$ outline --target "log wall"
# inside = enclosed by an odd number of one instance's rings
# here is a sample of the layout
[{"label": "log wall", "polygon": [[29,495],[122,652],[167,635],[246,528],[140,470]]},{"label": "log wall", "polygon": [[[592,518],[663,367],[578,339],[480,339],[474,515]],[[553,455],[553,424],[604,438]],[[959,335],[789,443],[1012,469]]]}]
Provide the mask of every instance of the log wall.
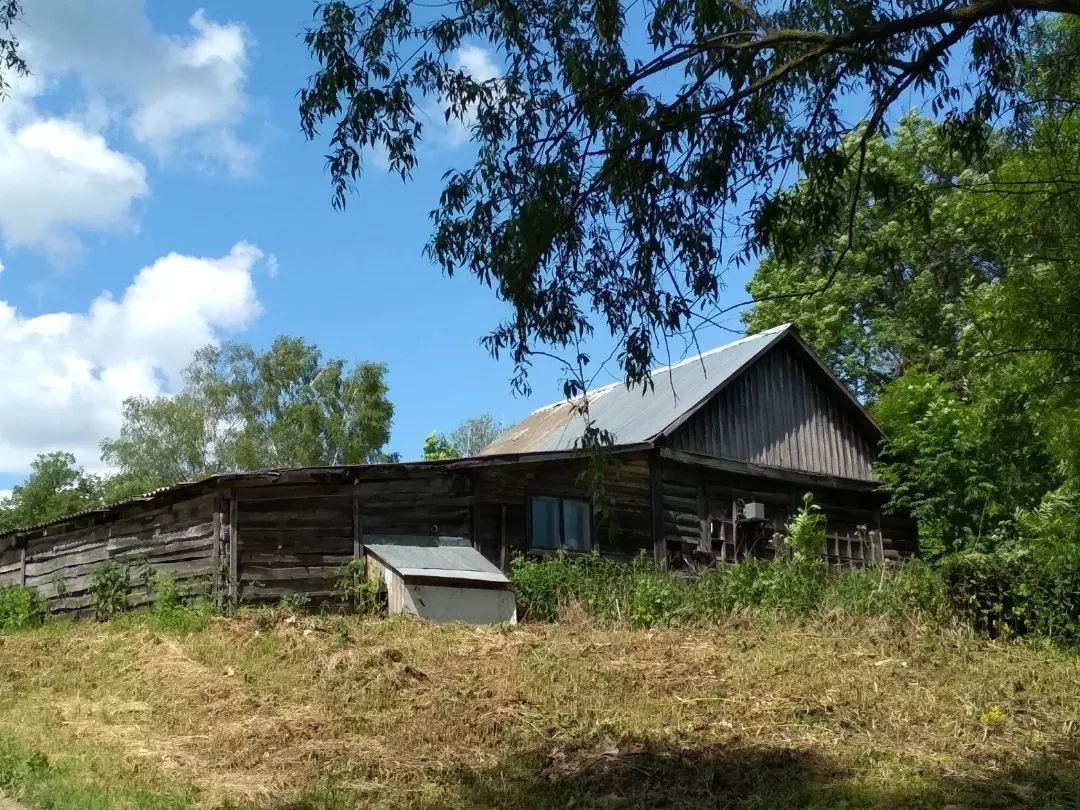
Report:
[{"label": "log wall", "polygon": [[606,455],[592,460],[576,459],[484,467],[475,470],[477,500],[476,517],[476,534],[479,550],[496,564],[505,567],[509,559],[528,550],[530,499],[535,495],[589,500],[593,507],[592,537],[594,550],[612,558],[626,560],[643,554],[653,555],[652,513],[649,456],[643,454]]},{"label": "log wall", "polygon": [[183,592],[210,594],[214,586],[215,560],[215,495],[203,496],[129,514],[104,524],[3,541],[0,552],[0,584],[22,584],[37,588],[54,613],[81,613],[91,610],[90,579],[92,571],[109,562],[124,563],[131,568],[131,605],[138,606],[150,601],[144,574],[149,570],[174,577]]},{"label": "log wall", "polygon": [[364,534],[403,534],[471,536],[471,480],[467,474],[451,471],[426,471],[391,478],[359,479],[353,484],[268,485],[237,490],[238,598],[241,602],[271,601],[292,594],[304,594],[315,604],[331,600],[342,566],[362,557]]},{"label": "log wall", "polygon": [[[917,552],[915,528],[911,519],[884,516],[881,496],[873,491],[842,490],[831,487],[769,479],[663,460],[660,467],[663,535],[670,563],[702,561],[708,556],[729,563],[750,556],[769,558],[774,555],[773,534],[781,531],[801,505],[803,495],[809,491],[825,515],[829,544],[824,551],[831,564],[838,567],[865,564],[881,557],[894,558],[912,555]],[[766,516],[764,522],[748,523],[737,519],[740,502],[763,502]]]}]

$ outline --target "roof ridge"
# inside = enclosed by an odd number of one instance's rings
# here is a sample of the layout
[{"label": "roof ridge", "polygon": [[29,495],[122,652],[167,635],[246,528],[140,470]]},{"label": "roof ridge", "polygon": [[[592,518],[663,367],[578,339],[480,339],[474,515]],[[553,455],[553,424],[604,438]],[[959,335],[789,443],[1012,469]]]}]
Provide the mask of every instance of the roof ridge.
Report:
[{"label": "roof ridge", "polygon": [[[751,334],[714,348],[683,359],[677,362],[649,370],[650,377],[665,373],[689,364],[725,351],[750,341],[780,333],[791,329],[793,325],[790,321],[774,327]],[[562,399],[536,408],[529,416],[553,409],[561,405],[566,405],[579,401],[584,397],[592,397],[601,395],[625,383],[625,381],[615,381],[605,385],[590,389],[572,399]]]}]

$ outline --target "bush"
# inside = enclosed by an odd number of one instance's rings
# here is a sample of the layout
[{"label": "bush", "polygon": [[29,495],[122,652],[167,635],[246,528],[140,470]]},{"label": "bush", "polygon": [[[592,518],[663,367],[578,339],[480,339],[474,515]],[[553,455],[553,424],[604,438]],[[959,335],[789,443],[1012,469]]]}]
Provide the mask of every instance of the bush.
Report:
[{"label": "bush", "polygon": [[964,621],[994,636],[1037,634],[1070,642],[1080,641],[1080,554],[1073,549],[1052,555],[1043,555],[1028,551],[1005,554],[964,553],[945,558],[940,565],[951,610]]},{"label": "bush", "polygon": [[148,576],[147,586],[154,600],[151,617],[151,625],[157,629],[187,632],[195,632],[205,628],[209,621],[212,612],[209,604],[204,598],[193,605],[187,604],[177,585],[174,577],[151,572]]},{"label": "bush", "polygon": [[382,613],[382,605],[380,585],[378,581],[366,579],[366,561],[362,559],[354,559],[340,568],[334,592],[344,606],[359,614],[373,616]]},{"label": "bush", "polygon": [[129,606],[128,598],[131,590],[129,566],[115,562],[108,562],[92,571],[90,577],[90,590],[92,602],[97,620],[105,620],[128,610]]},{"label": "bush", "polygon": [[717,622],[732,614],[751,613],[799,618],[827,612],[861,616],[917,615],[932,619],[945,618],[947,601],[941,577],[929,567],[917,562],[881,565],[859,571],[835,572],[816,560],[789,562],[751,559],[736,565],[722,565],[692,578],[679,573],[659,569],[645,558],[622,564],[596,557],[558,557],[540,560],[518,557],[511,564],[511,577],[517,589],[519,612],[524,620],[555,621],[565,607],[576,605],[592,618],[644,627],[671,625],[699,625]]},{"label": "bush", "polygon": [[36,589],[17,585],[0,587],[0,630],[5,632],[21,630],[41,625],[47,613],[47,607]]}]

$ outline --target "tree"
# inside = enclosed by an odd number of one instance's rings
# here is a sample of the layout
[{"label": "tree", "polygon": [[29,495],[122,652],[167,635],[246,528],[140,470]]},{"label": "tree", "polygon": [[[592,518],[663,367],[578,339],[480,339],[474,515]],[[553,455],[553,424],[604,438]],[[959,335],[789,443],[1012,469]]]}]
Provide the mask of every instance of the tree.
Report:
[{"label": "tree", "polygon": [[463,457],[469,457],[477,455],[485,448],[497,439],[507,428],[492,414],[486,413],[466,420],[450,434],[449,441],[458,454]]},{"label": "tree", "polygon": [[426,437],[422,452],[422,460],[427,461],[450,459],[460,458],[459,453],[448,438],[444,434],[434,431]]},{"label": "tree", "polygon": [[[431,6],[410,0],[332,0],[321,5],[305,41],[319,68],[300,95],[301,125],[309,138],[331,125],[329,164],[335,206],[342,207],[377,149],[392,169],[406,179],[415,169],[431,99],[470,132],[476,160],[447,172],[426,252],[447,274],[467,269],[511,305],[512,314],[484,338],[492,354],[510,353],[516,365],[515,384],[527,392],[529,359],[537,352],[569,350],[567,395],[585,388],[588,357],[576,348],[599,325],[614,335],[627,382],[643,382],[660,344],[722,317],[723,270],[763,253],[792,258],[842,223],[848,242],[823,256],[835,274],[859,237],[853,219],[862,195],[868,146],[897,120],[897,106],[920,95],[943,124],[942,135],[959,155],[977,156],[987,148],[987,123],[1004,117],[1021,133],[1037,108],[1075,101],[1075,86],[1064,82],[1049,99],[1029,93],[1017,69],[1026,54],[1055,44],[1042,23],[1080,15],[1080,0],[862,0],[794,3],[663,0],[645,6],[608,0]],[[501,77],[473,76],[462,64],[460,48],[480,42],[502,61]],[[830,286],[831,273],[818,288],[801,285],[773,294],[800,297]],[[801,177],[799,206],[786,190]],[[957,79],[954,62],[967,59],[967,73]]]},{"label": "tree", "polygon": [[16,34],[12,29],[15,24],[21,17],[21,4],[16,0],[0,0],[0,100],[6,97],[9,86],[8,76],[12,73],[19,76],[29,76],[29,68],[20,51],[20,43]]},{"label": "tree", "polygon": [[[931,554],[974,548],[987,549],[1046,539],[1050,526],[1061,537],[1080,537],[1080,517],[1068,510],[1080,488],[1080,292],[1080,120],[1070,106],[1049,107],[1033,119],[1022,139],[992,132],[976,161],[952,151],[944,125],[909,116],[890,142],[878,137],[868,143],[863,186],[852,221],[860,239],[852,248],[846,223],[839,223],[801,255],[770,254],[761,263],[748,289],[760,301],[744,318],[755,331],[789,319],[872,408],[887,435],[878,472],[895,506],[911,509],[919,519],[924,549]],[[1024,76],[1034,95],[1053,96],[1064,82],[1076,80],[1080,72],[1045,71],[1042,56],[1027,63]],[[1057,53],[1080,50],[1080,28],[1065,25],[1055,32]],[[796,283],[823,287],[829,287],[811,300],[779,295]],[[800,184],[788,192],[789,205],[797,208],[807,190]],[[837,270],[827,257],[847,249],[846,262]]]},{"label": "tree", "polygon": [[0,531],[46,522],[70,514],[103,506],[100,478],[86,474],[81,468],[76,466],[76,458],[71,454],[62,451],[38,455],[31,466],[31,472],[24,483],[14,487],[10,497],[0,501]]},{"label": "tree", "polygon": [[280,337],[262,354],[250,346],[233,343],[201,349],[184,374],[184,388],[174,397],[136,398],[126,401],[121,434],[102,443],[103,459],[132,478],[158,486],[219,472],[267,468],[365,463],[384,460],[382,449],[389,437],[393,408],[387,397],[386,366],[364,362],[350,368],[342,359],[324,360],[319,349],[300,338]]}]

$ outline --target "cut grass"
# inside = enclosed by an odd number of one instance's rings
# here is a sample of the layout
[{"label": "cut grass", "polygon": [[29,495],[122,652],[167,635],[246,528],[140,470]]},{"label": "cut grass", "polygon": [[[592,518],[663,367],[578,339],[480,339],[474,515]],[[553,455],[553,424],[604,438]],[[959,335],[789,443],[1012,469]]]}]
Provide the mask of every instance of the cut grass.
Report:
[{"label": "cut grass", "polygon": [[[336,808],[354,807],[507,808],[624,807],[1075,807],[1080,788],[1080,666],[1075,654],[1029,643],[994,643],[966,633],[879,621],[820,620],[804,626],[735,621],[709,630],[632,630],[580,624],[489,628],[428,625],[417,621],[299,618],[282,613],[213,620],[200,632],[162,631],[137,616],[106,624],[79,624],[0,637],[0,732],[27,763],[36,751],[47,757],[46,784],[25,773],[12,783],[29,807],[203,807]],[[58,805],[48,791],[84,791]]]}]

